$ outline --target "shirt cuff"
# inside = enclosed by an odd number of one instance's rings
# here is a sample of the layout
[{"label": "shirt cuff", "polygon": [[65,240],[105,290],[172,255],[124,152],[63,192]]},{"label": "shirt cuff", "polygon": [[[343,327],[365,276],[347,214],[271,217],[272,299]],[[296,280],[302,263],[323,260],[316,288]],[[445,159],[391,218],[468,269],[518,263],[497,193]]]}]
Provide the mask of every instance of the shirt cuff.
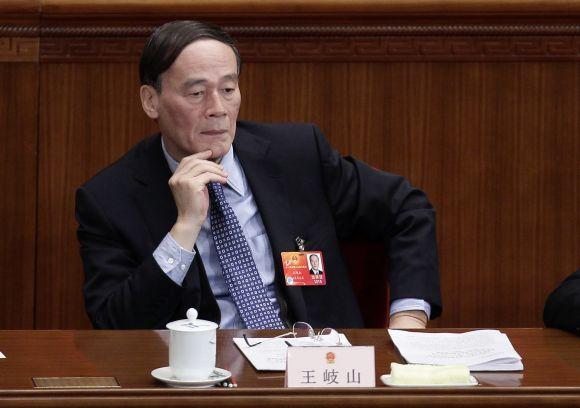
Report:
[{"label": "shirt cuff", "polygon": [[430,304],[422,299],[412,298],[404,298],[395,300],[391,303],[390,310],[390,317],[394,314],[399,312],[413,310],[418,310],[423,311],[426,313],[428,320],[430,317],[431,308]]},{"label": "shirt cuff", "polygon": [[181,247],[168,232],[154,252],[153,256],[159,266],[165,274],[177,284],[181,286],[184,279],[195,256],[195,251],[189,251]]}]

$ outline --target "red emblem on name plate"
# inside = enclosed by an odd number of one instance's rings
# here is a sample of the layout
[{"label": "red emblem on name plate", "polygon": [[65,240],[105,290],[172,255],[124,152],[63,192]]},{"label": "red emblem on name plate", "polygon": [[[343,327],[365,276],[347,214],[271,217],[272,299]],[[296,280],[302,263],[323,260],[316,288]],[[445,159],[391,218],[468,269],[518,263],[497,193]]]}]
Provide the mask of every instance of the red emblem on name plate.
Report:
[{"label": "red emblem on name plate", "polygon": [[328,364],[334,364],[335,362],[336,355],[332,352],[328,352],[326,355],[326,359]]}]

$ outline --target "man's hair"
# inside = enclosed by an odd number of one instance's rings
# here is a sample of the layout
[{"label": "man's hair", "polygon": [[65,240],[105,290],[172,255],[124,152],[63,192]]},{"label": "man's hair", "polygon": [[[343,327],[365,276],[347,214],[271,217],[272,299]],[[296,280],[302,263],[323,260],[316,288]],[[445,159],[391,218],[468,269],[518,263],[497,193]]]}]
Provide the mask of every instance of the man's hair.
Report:
[{"label": "man's hair", "polygon": [[312,259],[312,257],[314,257],[319,260],[319,256],[316,254],[310,254],[309,257],[310,262]]},{"label": "man's hair", "polygon": [[194,42],[201,39],[212,39],[223,43],[229,46],[235,54],[237,65],[238,75],[241,70],[241,58],[233,40],[227,33],[217,26],[207,23],[190,20],[176,21],[167,23],[157,28],[150,37],[143,50],[140,62],[139,71],[141,84],[153,86],[159,92],[161,92],[161,74],[165,72],[175,61],[185,47]]}]

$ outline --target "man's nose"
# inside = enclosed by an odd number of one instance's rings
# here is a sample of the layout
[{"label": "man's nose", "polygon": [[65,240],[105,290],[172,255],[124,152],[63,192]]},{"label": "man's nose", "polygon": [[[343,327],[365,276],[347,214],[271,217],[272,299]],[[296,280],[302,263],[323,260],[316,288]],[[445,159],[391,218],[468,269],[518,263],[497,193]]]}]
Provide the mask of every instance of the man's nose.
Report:
[{"label": "man's nose", "polygon": [[217,117],[225,115],[226,111],[223,105],[223,102],[220,95],[218,91],[214,91],[208,95],[207,108],[206,115],[209,117]]}]

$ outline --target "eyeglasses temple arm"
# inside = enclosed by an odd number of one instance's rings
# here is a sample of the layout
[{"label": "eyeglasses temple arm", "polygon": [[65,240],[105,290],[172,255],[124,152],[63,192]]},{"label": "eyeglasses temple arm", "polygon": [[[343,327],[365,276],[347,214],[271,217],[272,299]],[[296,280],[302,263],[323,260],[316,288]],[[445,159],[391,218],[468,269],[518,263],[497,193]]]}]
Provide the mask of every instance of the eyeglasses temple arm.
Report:
[{"label": "eyeglasses temple arm", "polygon": [[258,345],[266,341],[269,341],[274,339],[281,338],[294,334],[294,332],[289,332],[270,338],[266,339],[266,340],[251,344],[248,339],[246,333],[243,333],[242,335],[246,343],[249,347],[253,347]]}]

